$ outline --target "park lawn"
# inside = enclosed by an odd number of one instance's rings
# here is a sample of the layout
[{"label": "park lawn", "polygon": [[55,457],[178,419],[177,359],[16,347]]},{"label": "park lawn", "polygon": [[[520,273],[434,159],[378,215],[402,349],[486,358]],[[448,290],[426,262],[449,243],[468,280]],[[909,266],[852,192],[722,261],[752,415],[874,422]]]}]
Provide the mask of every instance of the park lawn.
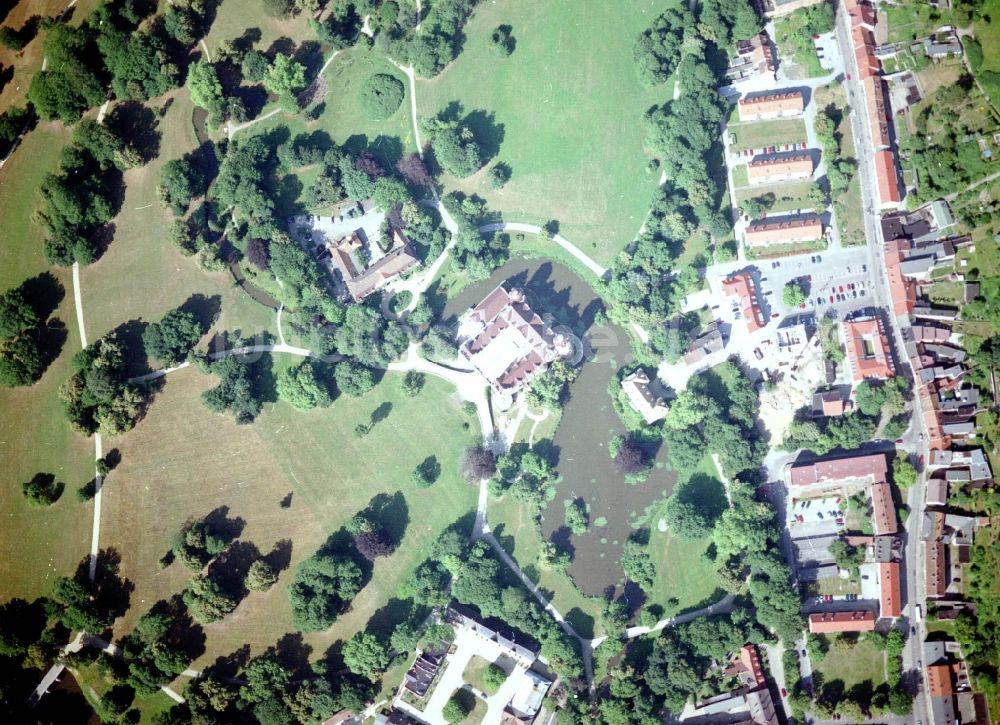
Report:
[{"label": "park lawn", "polygon": [[[705,554],[711,543],[711,536],[695,541],[687,541],[657,528],[665,498],[650,507],[639,524],[649,526],[649,541],[646,548],[656,567],[656,575],[652,591],[648,592],[649,602],[662,606],[667,616],[693,609],[701,608],[721,598],[724,594],[720,589],[716,564],[706,558]],[[718,480],[719,475],[711,458],[706,456],[694,470],[680,471],[674,490],[683,485],[693,476],[700,475]],[[671,606],[670,599],[677,599],[676,605]]]},{"label": "park lawn", "polygon": [[748,164],[740,164],[733,167],[732,171],[733,183],[734,187],[739,188],[749,186],[748,169]]},{"label": "park lawn", "polygon": [[167,102],[170,106],[157,128],[160,133],[160,156],[144,166],[125,173],[126,190],[121,210],[114,220],[115,235],[106,252],[96,263],[81,269],[81,283],[89,342],[130,320],[157,321],[170,309],[180,306],[194,293],[217,298],[222,308],[215,330],[241,330],[246,336],[267,331],[276,334],[273,311],[251,300],[235,285],[229,271],[209,272],[201,268],[197,257],[185,257],[168,240],[168,230],[173,221],[172,213],[160,206],[156,191],[160,170],[165,163],[196,148],[197,142],[190,119],[193,108],[188,94],[181,89],[151,103],[156,110]]},{"label": "park lawn", "polygon": [[290,41],[296,47],[304,41],[319,41],[308,25],[309,13],[300,13],[282,18],[274,18],[263,12],[261,0],[224,0],[218,4],[215,17],[208,34],[204,40],[214,61],[221,41],[232,40],[241,37],[250,30],[256,29],[260,34],[260,40],[253,44],[256,49],[264,51],[274,48],[286,53],[293,51],[288,46]]},{"label": "park lawn", "polygon": [[877,686],[886,681],[885,666],[885,653],[866,641],[862,640],[851,646],[841,649],[833,641],[821,664],[814,664],[814,668],[823,673],[823,681],[827,685],[838,679],[844,683],[845,689],[849,690],[855,685],[868,681]]},{"label": "park lawn", "polygon": [[807,133],[804,120],[800,118],[788,118],[762,121],[730,123],[727,128],[732,138],[731,149],[736,152],[740,152],[750,149],[757,149],[769,146],[782,146],[794,143],[805,143],[807,139]]},{"label": "park lawn", "polygon": [[[508,496],[498,501],[490,500],[487,510],[487,518],[498,541],[559,612],[572,624],[577,633],[586,638],[600,636],[602,632],[600,621],[601,603],[598,599],[587,597],[576,587],[568,574],[542,569],[537,566],[542,539],[528,507]],[[562,515],[555,508],[556,503],[551,503],[542,515]]]},{"label": "park lawn", "polygon": [[[4,459],[0,503],[6,524],[0,531],[0,548],[6,555],[0,559],[0,581],[4,582],[3,595],[31,598],[47,592],[53,577],[73,573],[78,562],[89,550],[92,505],[77,503],[74,491],[93,477],[93,442],[73,432],[62,410],[57,390],[71,373],[71,357],[80,347],[73,302],[71,273],[66,269],[49,267],[42,254],[43,231],[30,220],[39,200],[37,190],[45,174],[55,170],[67,134],[59,124],[44,123],[30,133],[0,173],[0,208],[5,233],[0,251],[0,290],[5,290],[49,270],[63,287],[63,298],[51,317],[64,324],[66,336],[60,354],[37,383],[29,387],[0,388],[0,409],[21,415],[7,414],[0,422],[0,454]],[[61,499],[50,508],[30,508],[21,492],[21,484],[39,472],[53,474],[66,485]]]},{"label": "park lawn", "polygon": [[803,181],[773,184],[763,184],[736,189],[736,200],[738,204],[745,200],[762,196],[769,193],[773,194],[775,198],[775,204],[769,209],[769,213],[787,212],[802,209],[812,209],[812,205],[808,198],[808,194],[815,184],[812,179]]},{"label": "park lawn", "polygon": [[[465,40],[461,56],[435,79],[418,81],[416,93],[420,118],[431,117],[455,102],[461,103],[464,115],[479,111],[495,115],[495,127],[480,134],[487,146],[500,147],[496,159],[511,166],[513,177],[501,191],[490,188],[483,170],[466,179],[444,178],[445,187],[482,195],[492,210],[501,212],[507,220],[541,224],[553,219],[560,222],[561,234],[605,266],[635,236],[650,205],[658,174],[647,169],[642,114],[650,107],[670,99],[670,88],[643,88],[632,58],[634,38],[673,0],[629,1],[622,3],[581,3],[565,0],[538,3],[527,0],[512,0],[503,3],[481,4],[464,28]],[[511,24],[517,47],[509,58],[500,59],[490,44],[490,33],[500,24]]]},{"label": "park lawn", "polygon": [[[376,52],[357,48],[351,48],[338,54],[330,64],[325,74],[330,88],[325,104],[325,108],[316,125],[329,133],[334,142],[341,145],[346,144],[351,148],[373,145],[373,151],[378,151],[383,144],[388,145],[384,153],[379,155],[394,156],[417,151],[411,120],[411,104],[406,76]],[[361,84],[374,74],[385,74],[395,77],[403,83],[406,93],[400,106],[387,120],[374,121],[366,117],[362,110],[359,99]]]},{"label": "park lawn", "polygon": [[[206,652],[194,665],[203,666],[247,643],[256,654],[295,630],[286,591],[298,563],[314,554],[326,539],[378,494],[402,495],[409,522],[394,555],[376,561],[371,580],[330,630],[304,635],[315,659],[334,642],[364,628],[368,620],[393,599],[399,583],[429,552],[429,547],[443,529],[467,515],[470,527],[477,493],[458,476],[458,459],[464,446],[478,439],[476,420],[465,416],[446,383],[431,378],[418,398],[405,397],[395,375],[389,374],[375,389],[359,399],[341,395],[330,408],[300,413],[284,403],[268,404],[254,425],[238,426],[230,416],[210,413],[199,397],[215,380],[190,368],[170,375],[145,419],[133,431],[112,442],[121,450],[123,461],[105,490],[102,544],[122,552],[122,574],[135,583],[131,610],[116,625],[116,635],[124,634],[156,600],[181,592],[192,574],[177,562],[161,572],[157,562],[170,546],[171,535],[188,519],[202,517],[220,506],[247,523],[240,537],[267,554],[278,541],[291,541],[291,562],[271,591],[251,594],[223,621],[205,626]],[[408,478],[413,467],[429,455],[436,455],[442,467],[441,478],[430,488],[417,490]],[[376,424],[370,435],[359,439],[352,431],[383,403],[392,406],[388,418]],[[273,360],[276,370],[294,362],[287,358]],[[291,494],[291,506],[283,509],[278,503]],[[433,428],[435,437],[420,434]]]}]

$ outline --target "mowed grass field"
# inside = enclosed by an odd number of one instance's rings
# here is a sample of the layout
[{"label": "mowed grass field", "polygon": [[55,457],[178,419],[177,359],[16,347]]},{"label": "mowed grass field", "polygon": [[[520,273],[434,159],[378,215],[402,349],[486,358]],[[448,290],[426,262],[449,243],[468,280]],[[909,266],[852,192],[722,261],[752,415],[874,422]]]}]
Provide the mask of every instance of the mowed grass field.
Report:
[{"label": "mowed grass field", "polygon": [[[457,462],[463,447],[479,439],[478,426],[452,398],[452,387],[432,378],[417,398],[403,396],[397,375],[388,375],[373,391],[358,399],[340,395],[331,408],[300,412],[283,403],[269,404],[254,425],[238,427],[231,417],[212,413],[203,405],[199,395],[216,381],[189,368],[170,375],[144,421],[133,431],[113,442],[124,458],[105,488],[102,546],[115,548],[123,555],[123,575],[135,583],[131,610],[116,626],[116,634],[124,633],[156,601],[182,591],[192,574],[177,562],[162,571],[157,563],[170,546],[171,535],[189,518],[200,518],[219,507],[228,507],[228,517],[240,517],[247,523],[239,539],[253,543],[266,555],[278,541],[291,540],[291,563],[268,593],[252,593],[225,620],[206,626],[207,652],[196,664],[205,665],[247,643],[257,653],[294,630],[286,589],[297,564],[317,551],[326,539],[377,495],[402,493],[409,520],[396,553],[375,563],[372,579],[331,629],[304,637],[318,657],[336,640],[349,637],[391,600],[400,581],[429,553],[429,547],[443,529],[474,510],[478,491],[460,479]],[[413,467],[432,454],[443,467],[439,480],[428,489],[417,489],[409,479]],[[356,424],[368,421],[374,409],[387,405],[392,409],[364,439],[353,433]],[[291,507],[283,508],[279,502],[291,494]],[[276,369],[295,360],[277,359]]]},{"label": "mowed grass field", "polygon": [[[672,83],[653,89],[642,87],[631,55],[635,38],[672,0],[583,3],[561,0],[540,3],[527,0],[511,0],[501,3],[481,4],[465,27],[465,44],[458,59],[434,79],[417,81],[418,112],[421,119],[433,116],[457,100],[468,114],[477,110],[495,114],[496,133],[487,143],[499,143],[498,159],[512,168],[512,179],[501,191],[490,189],[484,170],[464,180],[445,178],[445,187],[482,195],[507,220],[541,224],[555,218],[563,235],[605,266],[636,234],[649,207],[658,174],[647,172],[642,115],[648,108],[672,97]],[[509,58],[501,59],[491,45],[490,34],[500,24],[510,24],[517,47]]]},{"label": "mowed grass field", "polygon": [[274,312],[251,300],[234,283],[229,271],[209,272],[201,267],[196,257],[185,257],[170,243],[168,233],[174,217],[160,206],[156,191],[160,170],[165,163],[195,149],[197,144],[191,120],[193,108],[188,93],[183,88],[151,103],[155,109],[170,104],[158,126],[160,155],[148,164],[126,172],[124,201],[116,219],[114,237],[103,256],[95,263],[81,269],[81,282],[88,341],[92,341],[130,320],[157,321],[169,310],[181,305],[194,293],[217,298],[222,310],[215,329],[234,331],[238,329],[249,336],[266,330],[276,335]]},{"label": "mowed grass field", "polygon": [[[4,525],[0,529],[0,579],[3,583],[1,598],[16,596],[31,598],[46,592],[54,576],[71,573],[89,550],[92,504],[77,503],[73,492],[93,476],[93,442],[72,431],[62,411],[57,391],[69,375],[72,355],[80,348],[72,295],[70,270],[51,269],[64,290],[64,297],[53,315],[65,325],[66,338],[60,355],[33,387],[0,388],[0,450],[3,461],[0,476],[0,505]],[[45,174],[55,170],[60,152],[69,134],[56,124],[42,124],[30,135],[0,171],[0,212],[4,232],[0,241],[0,290],[5,290],[49,270],[42,254],[42,232],[30,219],[39,202],[37,190]],[[66,485],[62,498],[50,508],[32,508],[21,493],[21,484],[37,473],[51,473]]]},{"label": "mowed grass field", "polygon": [[852,646],[840,647],[831,642],[830,648],[820,664],[813,666],[822,673],[824,682],[829,683],[839,679],[848,690],[855,685],[868,681],[877,686],[885,681],[885,653],[878,649],[868,642],[862,640]]},{"label": "mowed grass field", "polygon": [[[4,69],[13,68],[13,74],[0,89],[0,114],[13,106],[24,106],[32,76],[41,69],[44,55],[44,31],[39,31],[23,50],[17,52],[0,45],[0,68]],[[19,0],[2,19],[1,25],[17,30],[23,28],[27,20],[34,16],[47,17],[58,17],[63,11],[68,3],[64,0]],[[86,16],[96,7],[98,0],[78,0],[69,21],[73,25],[79,25]]]}]

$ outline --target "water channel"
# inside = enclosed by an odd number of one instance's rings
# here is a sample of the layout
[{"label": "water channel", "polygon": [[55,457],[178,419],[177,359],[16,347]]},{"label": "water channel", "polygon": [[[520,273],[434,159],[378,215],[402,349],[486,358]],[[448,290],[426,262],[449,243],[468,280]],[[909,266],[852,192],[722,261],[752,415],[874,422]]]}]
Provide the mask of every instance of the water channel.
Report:
[{"label": "water channel", "polygon": [[[627,485],[608,454],[610,438],[625,431],[606,390],[618,368],[633,358],[625,331],[615,326],[597,326],[593,317],[604,305],[589,285],[566,267],[546,260],[512,259],[488,279],[472,285],[447,302],[443,317],[453,319],[478,302],[499,283],[525,288],[529,304],[539,315],[552,315],[551,325],[566,325],[585,341],[588,352],[577,379],[573,382],[553,444],[560,481],[556,497],[543,512],[542,528],[544,535],[574,553],[569,572],[582,592],[595,596],[623,583],[624,577],[619,559],[623,545],[633,531],[630,523],[648,507],[671,491],[676,474],[661,467],[654,468],[645,484]],[[591,529],[583,535],[574,535],[564,526],[564,501],[576,497],[584,499],[590,506]],[[665,460],[665,450],[660,450],[657,461]],[[594,525],[594,521],[607,521],[603,526]]]}]

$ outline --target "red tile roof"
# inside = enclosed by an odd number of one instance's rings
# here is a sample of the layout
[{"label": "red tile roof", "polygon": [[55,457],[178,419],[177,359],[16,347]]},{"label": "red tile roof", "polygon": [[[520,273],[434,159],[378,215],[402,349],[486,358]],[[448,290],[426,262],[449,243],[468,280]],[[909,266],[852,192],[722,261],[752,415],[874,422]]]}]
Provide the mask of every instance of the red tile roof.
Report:
[{"label": "red tile roof", "polygon": [[756,291],[753,279],[749,273],[743,272],[731,276],[723,281],[723,290],[727,296],[736,296],[740,298],[742,312],[750,333],[755,332],[766,325],[756,297]]},{"label": "red tile roof", "polygon": [[804,109],[804,97],[801,91],[797,90],[754,94],[743,97],[738,102],[741,119],[745,117],[754,118],[761,115],[776,114],[792,111],[801,113]]},{"label": "red tile roof", "polygon": [[896,239],[886,241],[885,261],[894,313],[899,315],[912,313],[916,300],[916,283],[904,275],[901,270],[900,265],[904,258],[904,251],[912,246],[908,240]]},{"label": "red tile roof", "polygon": [[898,529],[898,525],[895,508],[892,498],[891,490],[887,482],[877,482],[872,485],[871,494],[873,509],[873,522],[876,535],[895,534]]},{"label": "red tile roof", "polygon": [[890,146],[888,105],[885,85],[881,78],[876,76],[870,76],[862,80],[868,122],[875,148],[886,147]]},{"label": "red tile roof", "polygon": [[884,562],[879,564],[879,572],[881,617],[892,618],[897,618],[901,616],[901,599],[900,568],[898,562]]},{"label": "red tile roof", "polygon": [[823,483],[829,483],[871,477],[873,483],[886,482],[888,469],[885,456],[881,453],[836,459],[793,465],[790,470],[790,482],[792,486],[803,487]]},{"label": "red tile roof", "polygon": [[891,150],[884,149],[875,153],[875,163],[880,202],[884,206],[898,204],[901,199],[899,189],[896,161],[895,156]]},{"label": "red tile roof", "polygon": [[809,615],[809,629],[811,633],[829,633],[873,631],[875,626],[875,617],[873,611],[863,610],[815,613]]},{"label": "red tile roof", "polygon": [[932,697],[946,697],[954,694],[951,676],[951,667],[946,663],[941,663],[928,666],[927,671],[928,689]]},{"label": "red tile roof", "polygon": [[945,570],[945,547],[942,541],[927,541],[925,552],[925,569],[926,591],[928,597],[939,598],[945,596],[947,585]]},{"label": "red tile roof", "polygon": [[821,239],[823,235],[823,227],[821,218],[817,216],[811,216],[790,218],[778,216],[751,221],[746,228],[744,235],[747,245],[754,247],[765,246],[777,243],[791,243],[803,241],[813,241]]},{"label": "red tile roof", "polygon": [[769,179],[775,177],[806,178],[812,174],[813,168],[812,157],[808,154],[795,154],[782,157],[768,157],[756,156],[748,165],[748,178],[752,180]]},{"label": "red tile roof", "polygon": [[870,319],[849,321],[843,323],[848,355],[855,383],[871,378],[884,379],[891,377],[895,374],[887,335],[879,318],[868,318]]}]

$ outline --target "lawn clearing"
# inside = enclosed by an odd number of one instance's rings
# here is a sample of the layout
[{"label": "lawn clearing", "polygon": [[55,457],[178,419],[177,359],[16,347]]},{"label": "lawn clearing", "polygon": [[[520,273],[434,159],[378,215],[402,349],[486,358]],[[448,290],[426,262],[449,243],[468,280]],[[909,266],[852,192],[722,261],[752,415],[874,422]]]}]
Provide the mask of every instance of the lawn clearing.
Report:
[{"label": "lawn clearing", "polygon": [[[671,98],[670,87],[647,89],[640,84],[632,56],[634,39],[672,0],[614,3],[583,3],[561,0],[539,3],[526,0],[513,1],[480,5],[463,30],[466,37],[461,56],[438,77],[416,84],[420,118],[433,116],[454,101],[460,102],[466,114],[479,110],[494,114],[498,132],[491,141],[499,144],[498,160],[510,165],[514,176],[501,191],[490,188],[483,170],[465,180],[445,179],[446,187],[482,195],[493,209],[502,212],[507,220],[541,224],[551,219],[559,220],[562,234],[605,266],[636,234],[648,209],[659,173],[647,170],[642,114],[651,106]],[[490,34],[499,24],[510,24],[517,44],[510,58],[500,60],[490,42]]]},{"label": "lawn clearing", "polygon": [[779,49],[781,55],[786,59],[790,58],[793,63],[801,68],[806,77],[817,77],[825,75],[827,71],[823,69],[811,33],[806,29],[807,19],[805,15],[809,9],[804,8],[774,21],[775,42]]},{"label": "lawn clearing", "polygon": [[266,331],[277,336],[273,311],[253,301],[235,285],[229,271],[211,272],[202,269],[196,257],[184,257],[168,240],[168,230],[173,221],[171,213],[160,206],[156,192],[160,170],[164,163],[196,148],[197,142],[190,119],[193,107],[185,90],[170,93],[155,106],[171,101],[168,111],[157,127],[161,134],[159,157],[148,164],[125,174],[126,190],[121,210],[114,221],[115,235],[105,254],[95,263],[81,269],[81,281],[88,336],[91,341],[130,320],[157,321],[165,312],[182,304],[194,293],[217,298],[221,311],[216,330],[241,330],[246,336]]},{"label": "lawn clearing", "polygon": [[[649,540],[647,550],[656,566],[656,575],[652,591],[648,592],[649,602],[660,605],[668,616],[678,613],[707,606],[725,595],[721,590],[715,563],[708,560],[705,554],[712,542],[710,536],[698,541],[686,541],[658,528],[664,499],[651,507],[643,523],[649,527]],[[717,481],[718,473],[710,457],[706,456],[695,470],[681,472],[674,489],[681,487],[694,476],[703,476]],[[719,492],[723,487],[718,483]]]},{"label": "lawn clearing", "polygon": [[[484,674],[490,667],[493,663],[475,654],[470,660],[463,673],[462,678],[464,682],[481,692],[491,695],[496,692],[496,688],[490,687],[485,683]],[[503,669],[502,664],[497,664]]]},{"label": "lawn clearing", "polygon": [[[72,282],[69,269],[50,269],[42,254],[43,231],[30,220],[39,202],[37,190],[45,174],[54,171],[68,134],[59,124],[39,124],[0,171],[0,204],[5,234],[0,253],[0,290],[5,290],[49,270],[63,287],[63,299],[52,316],[64,324],[66,337],[59,357],[50,365],[39,382],[29,387],[0,388],[0,409],[8,412],[0,422],[0,453],[4,460],[0,501],[0,509],[5,513],[5,525],[0,532],[0,549],[6,554],[0,561],[0,581],[4,582],[3,596],[34,597],[47,592],[54,577],[72,572],[89,549],[92,506],[75,501],[75,490],[93,477],[93,443],[72,431],[58,397],[58,389],[70,374],[71,357],[80,347],[72,294]],[[52,474],[66,486],[59,502],[42,509],[30,507],[21,492],[21,484],[39,472]]]},{"label": "lawn clearing", "polygon": [[828,685],[837,680],[843,681],[846,691],[858,684],[869,681],[876,686],[886,681],[885,664],[885,653],[863,639],[852,646],[843,646],[832,640],[830,648],[821,663],[815,664],[813,668],[823,673],[823,681]]},{"label": "lawn clearing", "polygon": [[290,52],[288,45],[297,46],[304,41],[319,41],[307,24],[311,14],[303,12],[281,18],[276,18],[264,13],[261,0],[225,0],[217,6],[215,18],[207,35],[204,40],[214,61],[220,43],[241,37],[251,29],[257,29],[260,34],[260,40],[253,45],[257,50],[265,51],[274,48],[286,53]]},{"label": "lawn clearing", "polygon": [[807,134],[804,120],[800,118],[791,118],[743,123],[730,123],[727,127],[731,140],[731,151],[738,153],[751,149],[758,149],[771,146],[779,146],[783,148],[786,144],[801,143],[807,143]]},{"label": "lawn clearing", "polygon": [[[416,151],[410,112],[411,106],[408,84],[404,75],[390,63],[375,52],[358,49],[350,49],[339,54],[330,64],[325,74],[330,86],[324,110],[315,126],[328,132],[335,143],[354,148],[373,145],[376,153],[381,145],[393,145],[393,149],[386,148],[383,156],[395,156]],[[406,89],[402,104],[387,120],[374,121],[366,117],[362,110],[359,98],[361,84],[374,74],[387,74],[400,80]],[[308,125],[311,131],[314,125],[311,121]]]},{"label": "lawn clearing", "polygon": [[745,200],[771,194],[775,196],[775,204],[768,209],[769,213],[796,211],[801,209],[810,211],[814,208],[808,198],[809,193],[815,184],[811,179],[806,181],[774,184],[765,184],[736,189],[736,200],[738,204]]},{"label": "lawn clearing", "polygon": [[[399,582],[428,554],[430,545],[446,526],[473,512],[477,492],[458,477],[458,458],[464,446],[478,439],[476,420],[465,415],[446,383],[429,377],[422,393],[413,399],[403,394],[396,375],[389,374],[373,391],[358,399],[341,395],[330,408],[300,412],[283,403],[271,404],[252,426],[237,426],[231,417],[210,413],[200,400],[200,393],[214,384],[214,379],[189,368],[171,375],[141,424],[115,442],[124,458],[105,494],[102,544],[123,554],[123,574],[135,583],[131,609],[115,630],[122,635],[153,602],[183,590],[191,574],[177,563],[162,571],[156,563],[169,547],[172,534],[189,518],[201,518],[218,507],[228,507],[228,515],[246,520],[241,537],[267,554],[278,541],[291,541],[290,568],[283,571],[278,583],[266,593],[252,593],[225,619],[205,627],[207,650],[196,664],[204,665],[249,643],[254,654],[275,643],[283,634],[294,632],[286,588],[298,563],[313,554],[326,539],[378,494],[401,495],[409,521],[395,554],[377,561],[370,581],[330,629],[304,636],[315,658],[334,642],[358,631],[394,597]],[[412,469],[429,455],[435,455],[443,468],[440,479],[428,489],[418,489],[409,481]],[[368,422],[374,409],[387,404],[391,412],[364,439],[353,433],[359,422]],[[278,369],[294,360],[274,360]],[[278,505],[290,494],[290,507]],[[421,434],[434,429],[434,437]]]},{"label": "lawn clearing", "polygon": [[746,255],[748,259],[767,259],[800,254],[809,252],[822,251],[828,248],[827,241],[824,239],[811,242],[805,242],[781,244],[774,244],[759,248],[746,248]]}]

